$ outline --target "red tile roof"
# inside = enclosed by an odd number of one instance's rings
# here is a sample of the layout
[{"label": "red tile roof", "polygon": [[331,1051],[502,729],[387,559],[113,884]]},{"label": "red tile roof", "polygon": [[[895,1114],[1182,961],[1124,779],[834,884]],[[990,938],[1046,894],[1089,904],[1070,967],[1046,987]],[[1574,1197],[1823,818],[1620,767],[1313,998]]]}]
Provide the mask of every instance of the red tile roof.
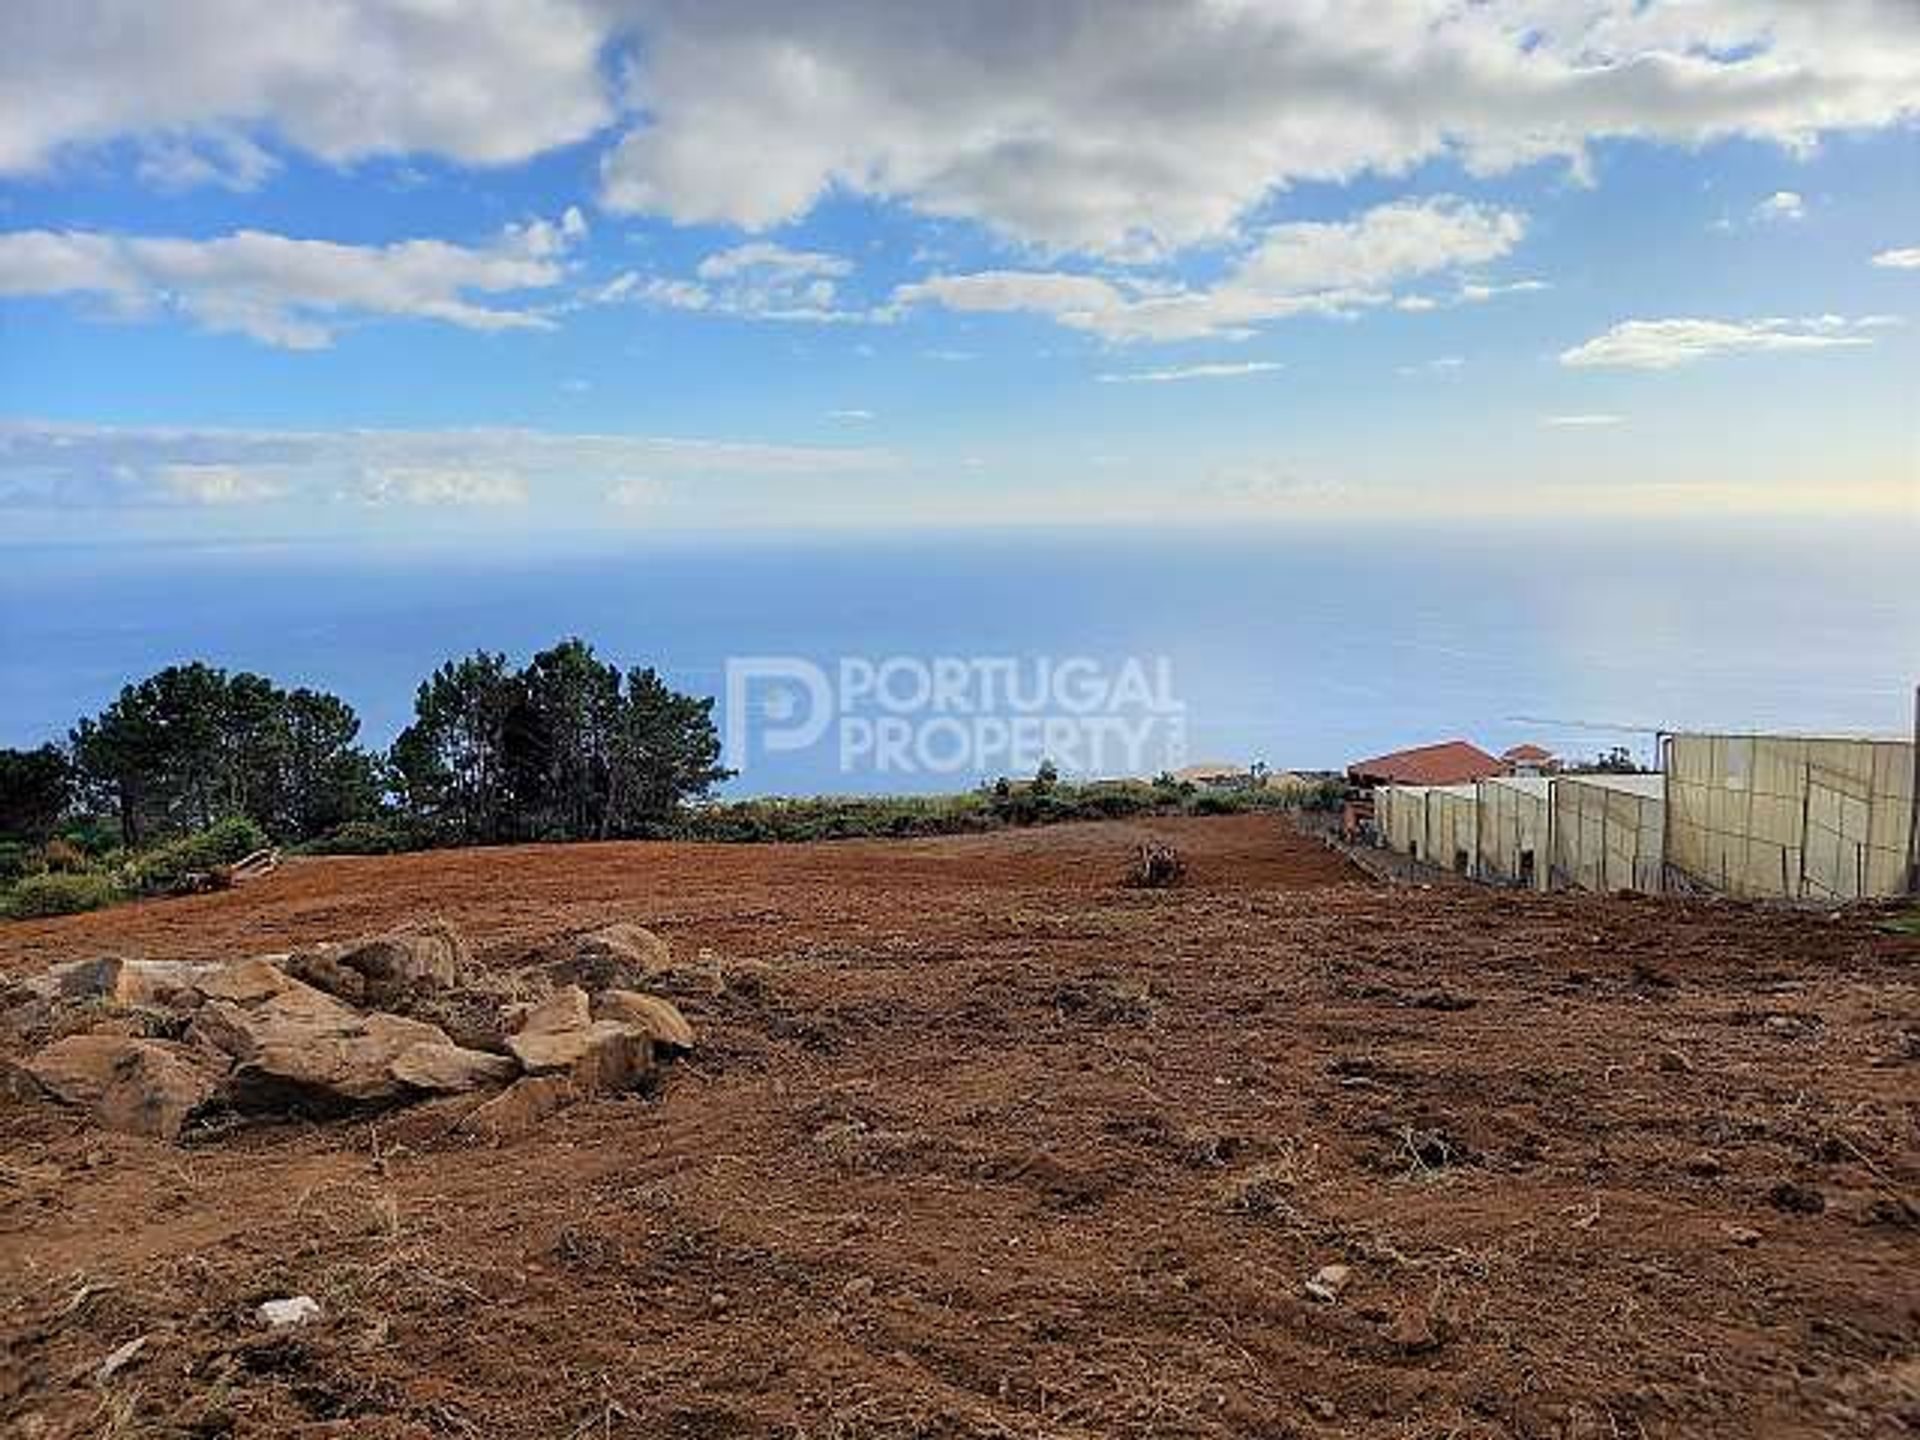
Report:
[{"label": "red tile roof", "polygon": [[1538,762],[1554,758],[1552,752],[1532,743],[1521,743],[1503,752],[1501,759],[1514,762]]},{"label": "red tile roof", "polygon": [[1464,740],[1453,740],[1391,753],[1355,762],[1348,767],[1349,777],[1361,781],[1422,785],[1458,784],[1505,773],[1506,767],[1502,761]]}]

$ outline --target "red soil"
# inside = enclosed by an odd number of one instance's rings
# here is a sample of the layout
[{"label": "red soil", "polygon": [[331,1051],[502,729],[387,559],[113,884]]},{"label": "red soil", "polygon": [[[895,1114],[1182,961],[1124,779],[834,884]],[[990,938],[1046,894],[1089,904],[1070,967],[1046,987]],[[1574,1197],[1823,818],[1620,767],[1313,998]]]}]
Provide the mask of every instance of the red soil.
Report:
[{"label": "red soil", "polygon": [[[1648,900],[1377,888],[1267,816],[1156,824],[1188,857],[1186,884],[1164,892],[1119,885],[1142,827],[1119,823],[926,842],[795,847],[579,846],[299,863],[240,891],[0,929],[0,974],[94,953],[238,957],[442,913],[469,933],[483,966],[509,969],[558,951],[568,934],[621,917],[657,927],[688,965],[672,989],[703,1041],[648,1097],[584,1102],[496,1151],[450,1135],[443,1106],[348,1123],[267,1123],[174,1146],[96,1131],[40,1100],[0,1099],[0,1427],[10,1434],[917,1436],[1912,1434],[1920,1413],[1920,943],[1844,918]],[[268,1337],[250,1318],[260,1299],[310,1293],[326,1318]],[[103,1389],[90,1376],[108,1351],[146,1334],[143,1354]],[[1330,1261],[1353,1273],[1332,1305],[1302,1287]]]}]

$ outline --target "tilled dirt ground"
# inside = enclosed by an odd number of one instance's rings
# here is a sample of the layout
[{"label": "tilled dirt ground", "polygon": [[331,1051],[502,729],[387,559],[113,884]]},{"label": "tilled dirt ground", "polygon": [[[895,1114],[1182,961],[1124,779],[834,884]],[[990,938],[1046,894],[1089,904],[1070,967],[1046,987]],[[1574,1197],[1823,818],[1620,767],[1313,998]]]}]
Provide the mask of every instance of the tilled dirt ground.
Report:
[{"label": "tilled dirt ground", "polygon": [[[9,1435],[896,1436],[1912,1435],[1920,1414],[1920,941],[1877,932],[1868,916],[1785,914],[1732,905],[1376,887],[1266,816],[1155,825],[1191,862],[1181,889],[1137,892],[1117,884],[1141,827],[1113,824],[927,842],[799,847],[583,846],[300,863],[241,891],[0,930],[0,970],[17,976],[70,956],[237,957],[442,914],[468,932],[484,966],[517,967],[575,932],[621,918],[656,927],[685,963],[674,993],[702,1041],[648,1096],[583,1102],[497,1150],[454,1137],[434,1105],[355,1122],[259,1124],[170,1145],[99,1132],[41,1101],[0,1099],[0,1425]],[[264,1298],[312,1294],[325,1318],[293,1332],[262,1333],[251,1312]],[[104,1386],[91,1378],[103,1356],[144,1334],[141,1354]],[[1308,1294],[1306,1279],[1334,1262],[1351,1276],[1332,1304]]]}]

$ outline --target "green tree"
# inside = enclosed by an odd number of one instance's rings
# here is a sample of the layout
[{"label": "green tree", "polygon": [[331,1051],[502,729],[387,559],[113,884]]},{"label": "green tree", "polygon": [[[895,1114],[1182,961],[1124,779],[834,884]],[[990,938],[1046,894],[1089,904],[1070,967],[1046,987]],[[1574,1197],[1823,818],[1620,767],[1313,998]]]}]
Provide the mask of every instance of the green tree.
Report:
[{"label": "green tree", "polygon": [[622,703],[620,673],[615,666],[599,661],[587,643],[573,637],[534,656],[519,678],[519,702],[508,726],[507,743],[518,820],[528,836],[571,839],[602,838],[610,833],[613,754]]},{"label": "green tree", "polygon": [[443,664],[416,691],[415,720],[395,739],[390,760],[405,807],[448,839],[472,844],[505,839],[511,814],[508,730],[521,698],[519,677],[508,669],[505,655],[477,652],[468,658]]},{"label": "green tree", "polygon": [[361,723],[352,707],[334,695],[299,687],[283,696],[277,752],[278,776],[275,822],[267,827],[274,833],[310,838],[348,822],[371,817],[378,810],[382,784],[376,759],[356,745]]},{"label": "green tree", "polygon": [[72,764],[59,748],[49,743],[34,750],[0,749],[0,837],[37,844],[46,840],[67,810],[74,790]]},{"label": "green tree", "polygon": [[687,801],[705,798],[715,785],[735,773],[719,764],[721,744],[712,719],[713,699],[692,697],[672,690],[651,667],[630,669],[612,750],[613,767],[611,804],[613,827],[623,833],[639,833],[669,820]]},{"label": "green tree", "polygon": [[354,746],[359,724],[350,707],[335,697],[306,689],[287,693],[269,680],[248,672],[233,674],[198,662],[168,668],[124,689],[99,715],[79,721],[70,736],[81,794],[118,816],[124,841],[135,848],[169,834],[204,828],[225,816],[244,815],[278,839],[305,838],[333,824],[370,813],[378,791],[372,759]]}]

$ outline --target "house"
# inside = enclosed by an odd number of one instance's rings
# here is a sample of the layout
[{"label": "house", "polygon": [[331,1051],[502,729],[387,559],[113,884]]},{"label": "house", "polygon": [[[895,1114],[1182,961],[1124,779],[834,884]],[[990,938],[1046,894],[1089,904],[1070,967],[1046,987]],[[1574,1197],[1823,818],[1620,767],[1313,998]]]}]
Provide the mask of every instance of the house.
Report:
[{"label": "house", "polygon": [[1366,787],[1382,784],[1422,785],[1460,785],[1507,773],[1503,761],[1464,740],[1457,739],[1394,752],[1354,762],[1347,769],[1348,779],[1357,786]]},{"label": "house", "polygon": [[1346,772],[1351,788],[1342,816],[1341,831],[1350,840],[1378,834],[1372,800],[1373,787],[1390,785],[1427,787],[1466,785],[1505,773],[1504,762],[1464,740],[1457,739],[1389,753],[1351,763]]},{"label": "house", "polygon": [[1519,776],[1534,776],[1553,773],[1559,769],[1559,761],[1552,752],[1532,743],[1522,743],[1505,750],[1499,758],[1506,765],[1508,774]]}]

